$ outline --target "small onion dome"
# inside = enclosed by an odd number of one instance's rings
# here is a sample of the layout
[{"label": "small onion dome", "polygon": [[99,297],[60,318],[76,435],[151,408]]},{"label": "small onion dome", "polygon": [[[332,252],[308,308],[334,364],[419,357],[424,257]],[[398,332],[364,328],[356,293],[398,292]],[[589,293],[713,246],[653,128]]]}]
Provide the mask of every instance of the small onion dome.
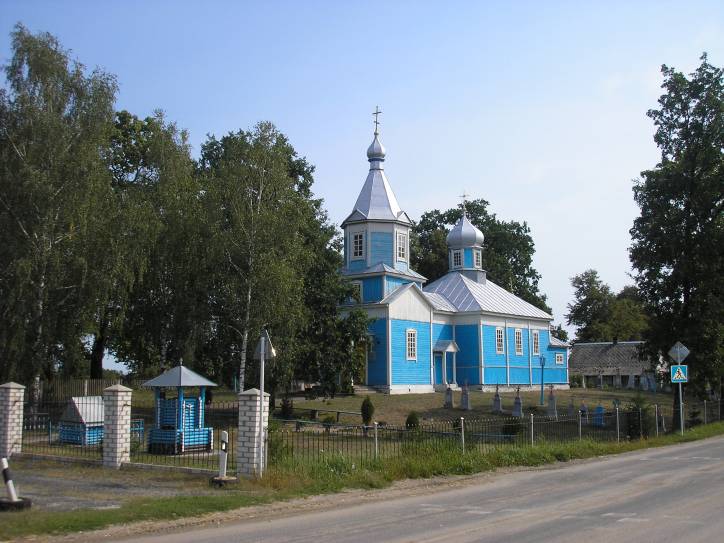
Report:
[{"label": "small onion dome", "polygon": [[384,147],[379,140],[377,134],[375,134],[374,139],[367,151],[368,160],[384,160],[386,155],[386,151]]},{"label": "small onion dome", "polygon": [[457,249],[467,247],[482,247],[484,239],[483,233],[471,223],[465,214],[464,214],[449,233],[446,240],[449,248]]}]

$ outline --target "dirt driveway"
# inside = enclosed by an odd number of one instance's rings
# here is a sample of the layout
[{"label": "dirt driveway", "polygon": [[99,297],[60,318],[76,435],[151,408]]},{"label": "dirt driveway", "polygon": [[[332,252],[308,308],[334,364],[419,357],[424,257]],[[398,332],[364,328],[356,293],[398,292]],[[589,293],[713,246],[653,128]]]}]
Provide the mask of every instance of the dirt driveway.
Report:
[{"label": "dirt driveway", "polygon": [[10,463],[14,481],[20,495],[32,499],[34,508],[47,511],[64,511],[78,509],[107,509],[118,508],[126,500],[138,497],[165,497],[189,495],[197,496],[215,493],[209,485],[209,475],[203,474],[182,473],[168,470],[151,470],[131,468],[119,470],[110,470],[94,465],[89,465],[23,458],[13,458]]}]

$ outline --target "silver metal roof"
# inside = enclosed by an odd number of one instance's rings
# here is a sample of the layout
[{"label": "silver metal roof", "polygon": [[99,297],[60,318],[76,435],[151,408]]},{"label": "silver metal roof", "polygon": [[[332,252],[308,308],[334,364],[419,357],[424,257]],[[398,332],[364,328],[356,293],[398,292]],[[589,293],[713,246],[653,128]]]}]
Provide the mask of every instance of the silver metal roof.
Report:
[{"label": "silver metal roof", "polygon": [[383,263],[378,263],[374,265],[360,270],[355,270],[343,269],[339,272],[346,276],[351,276],[377,274],[384,273],[412,279],[415,281],[426,281],[425,277],[411,269],[406,271],[400,270]]},{"label": "silver metal roof", "polygon": [[452,249],[457,249],[465,247],[482,247],[484,240],[484,236],[482,232],[470,222],[464,212],[463,215],[448,234],[446,239],[448,247]]},{"label": "silver metal roof", "polygon": [[102,424],[104,420],[104,404],[102,396],[85,396],[81,397],[71,397],[60,419],[62,422],[73,422],[85,424]]},{"label": "silver metal roof", "polygon": [[407,215],[400,207],[393,192],[384,172],[384,163],[386,152],[376,133],[374,139],[367,152],[370,168],[367,178],[358,197],[352,212],[343,222],[342,226],[350,222],[369,220],[388,221],[399,222],[410,225],[411,221]]},{"label": "silver metal roof", "polygon": [[433,348],[433,352],[450,352],[455,353],[460,352],[457,343],[453,340],[441,340],[436,342]]},{"label": "silver metal roof", "polygon": [[472,312],[479,311],[507,315],[551,320],[552,316],[488,280],[483,283],[478,283],[466,277],[459,272],[450,272],[443,277],[424,287],[424,293],[435,293],[441,295],[459,312]]},{"label": "silver metal roof", "polygon": [[423,292],[428,299],[431,303],[436,311],[456,312],[456,308],[441,294],[429,292]]},{"label": "silver metal roof", "polygon": [[205,378],[182,365],[179,365],[165,372],[159,376],[143,383],[143,386],[150,387],[192,387],[199,386],[210,387],[218,385]]},{"label": "silver metal roof", "polygon": [[561,340],[550,334],[550,344],[555,347],[570,347],[570,343]]}]

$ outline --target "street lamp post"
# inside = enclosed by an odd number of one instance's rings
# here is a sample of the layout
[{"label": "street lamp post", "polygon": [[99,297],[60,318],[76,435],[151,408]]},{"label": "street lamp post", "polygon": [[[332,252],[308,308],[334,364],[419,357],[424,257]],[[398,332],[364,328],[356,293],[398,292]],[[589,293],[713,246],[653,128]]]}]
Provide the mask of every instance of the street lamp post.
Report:
[{"label": "street lamp post", "polygon": [[540,355],[541,377],[541,384],[540,401],[540,405],[543,406],[544,404],[544,376],[545,362],[546,360],[544,355]]}]

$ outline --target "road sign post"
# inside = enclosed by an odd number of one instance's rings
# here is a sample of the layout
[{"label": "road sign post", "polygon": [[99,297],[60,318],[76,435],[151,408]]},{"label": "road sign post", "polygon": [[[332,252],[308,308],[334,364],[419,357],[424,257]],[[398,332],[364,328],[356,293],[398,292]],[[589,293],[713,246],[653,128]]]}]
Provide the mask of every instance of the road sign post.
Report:
[{"label": "road sign post", "polygon": [[679,397],[680,431],[682,436],[684,433],[684,405],[682,391],[682,383],[688,382],[688,366],[681,364],[686,358],[690,352],[686,346],[679,341],[677,341],[668,352],[669,356],[677,363],[671,366],[671,384],[678,383],[679,387]]}]

